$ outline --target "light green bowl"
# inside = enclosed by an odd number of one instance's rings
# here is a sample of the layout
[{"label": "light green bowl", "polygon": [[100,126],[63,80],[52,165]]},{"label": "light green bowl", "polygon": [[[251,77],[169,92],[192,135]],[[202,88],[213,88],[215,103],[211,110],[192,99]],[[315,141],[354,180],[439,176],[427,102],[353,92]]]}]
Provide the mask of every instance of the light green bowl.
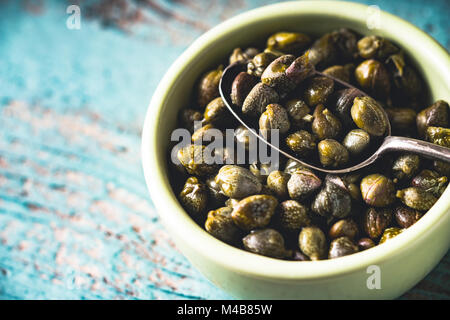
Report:
[{"label": "light green bowl", "polygon": [[[314,35],[319,35],[340,27],[348,27],[364,34],[377,34],[393,40],[406,50],[430,86],[432,98],[450,101],[450,60],[447,51],[423,32],[404,20],[385,12],[380,12],[380,24],[378,29],[370,30],[365,26],[369,11],[367,6],[343,2],[315,2],[285,2],[256,9],[227,20],[200,37],[175,61],[158,86],[148,109],[142,136],[142,158],[145,177],[152,199],[165,226],[181,251],[210,281],[237,298],[261,299],[382,299],[398,297],[426,276],[445,254],[450,247],[450,187],[446,190],[439,200],[422,219],[398,236],[387,243],[366,251],[337,259],[312,262],[298,262],[277,260],[249,253],[230,246],[212,237],[193,221],[179,204],[168,180],[168,144],[171,132],[175,128],[178,111],[185,106],[199,76],[225,58],[236,47],[264,40],[271,33],[282,30],[299,31]],[[372,265],[379,266],[381,289],[369,289],[367,283],[373,283]]]}]

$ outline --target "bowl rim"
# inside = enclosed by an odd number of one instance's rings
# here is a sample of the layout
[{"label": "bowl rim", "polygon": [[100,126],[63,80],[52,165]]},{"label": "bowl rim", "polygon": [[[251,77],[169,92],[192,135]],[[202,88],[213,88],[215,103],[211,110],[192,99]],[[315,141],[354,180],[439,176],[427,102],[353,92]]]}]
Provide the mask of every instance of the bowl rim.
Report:
[{"label": "bowl rim", "polygon": [[[290,1],[265,6],[242,13],[219,24],[195,40],[173,63],[160,82],[152,98],[146,114],[142,135],[141,155],[144,175],[152,200],[164,224],[173,233],[190,235],[182,239],[185,244],[195,250],[204,258],[235,272],[258,278],[268,278],[280,280],[310,280],[347,274],[371,265],[378,265],[412,246],[415,241],[433,232],[437,227],[438,220],[448,218],[443,223],[449,224],[450,201],[444,201],[450,197],[450,187],[444,193],[430,210],[415,224],[390,241],[388,247],[383,244],[370,249],[337,259],[303,262],[281,260],[257,255],[229,245],[211,236],[188,216],[177,200],[171,189],[158,158],[158,127],[164,123],[160,118],[165,99],[170,94],[170,90],[190,60],[201,51],[226,34],[269,16],[275,16],[315,14],[339,16],[345,19],[361,21],[366,11],[369,6],[356,3],[336,1],[306,1],[298,2]],[[394,29],[393,34],[408,32],[417,42],[422,44],[421,49],[435,56],[434,62],[444,74],[444,78],[450,83],[450,59],[446,50],[434,39],[412,24],[390,13],[380,11],[380,17]],[[160,214],[164,209],[164,215]]]}]

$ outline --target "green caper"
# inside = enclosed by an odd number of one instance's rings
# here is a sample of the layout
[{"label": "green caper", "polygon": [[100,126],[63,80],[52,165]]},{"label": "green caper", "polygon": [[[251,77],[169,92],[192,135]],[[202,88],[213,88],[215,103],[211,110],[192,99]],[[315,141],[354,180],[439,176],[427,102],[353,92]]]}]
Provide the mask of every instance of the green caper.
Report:
[{"label": "green caper", "polygon": [[322,182],[314,173],[308,170],[298,168],[294,171],[293,171],[288,181],[287,186],[289,196],[293,199],[301,201],[307,198],[311,195],[321,186]]},{"label": "green caper", "polygon": [[285,106],[292,124],[298,127],[303,128],[306,124],[311,122],[313,120],[313,116],[309,114],[311,110],[307,104],[303,100],[297,99],[292,99],[287,102]]},{"label": "green caper", "polygon": [[448,180],[447,176],[440,176],[437,172],[427,169],[423,170],[416,176],[411,180],[411,186],[422,189],[425,191],[433,193],[436,196],[441,196],[445,189],[447,184]]},{"label": "green caper", "polygon": [[285,165],[284,170],[285,173],[292,174],[296,171],[300,169],[302,170],[311,171],[309,168],[303,165],[299,162],[291,159],[288,159]]},{"label": "green caper", "polygon": [[290,178],[290,175],[281,171],[275,170],[268,175],[267,180],[267,185],[270,190],[278,197],[282,199],[288,197],[288,191],[287,184]]},{"label": "green caper", "polygon": [[377,59],[383,61],[389,56],[399,51],[399,49],[389,41],[385,39],[375,35],[367,36],[359,40],[357,44],[360,56],[365,59]]},{"label": "green caper", "polygon": [[319,158],[322,165],[326,167],[339,167],[345,165],[349,160],[349,154],[348,150],[337,141],[333,139],[326,139],[319,142],[318,146]]},{"label": "green caper", "polygon": [[414,187],[409,187],[409,188],[398,190],[396,196],[407,206],[413,209],[422,211],[426,211],[430,209],[438,199],[430,192],[425,191],[422,189]]},{"label": "green caper", "polygon": [[275,90],[268,86],[262,83],[257,83],[251,90],[245,99],[242,106],[242,112],[249,115],[254,116],[260,116],[264,112],[267,105],[273,103],[278,103],[279,99],[279,95]]},{"label": "green caper", "polygon": [[308,215],[308,211],[306,207],[300,203],[294,200],[288,200],[281,203],[279,207],[279,213],[278,218],[280,227],[284,230],[291,232],[301,231],[299,230],[302,228],[310,225],[311,221]]},{"label": "green caper", "polygon": [[213,176],[206,180],[206,184],[208,191],[210,205],[214,204],[214,207],[217,207],[223,205],[227,198],[222,192],[219,185],[215,182],[215,177]]},{"label": "green caper", "polygon": [[388,120],[381,106],[373,99],[369,97],[365,96],[366,97],[355,97],[353,105],[351,109],[351,115],[354,122],[359,128],[364,130],[371,135],[377,136],[381,136],[385,134],[387,130],[388,126]]},{"label": "green caper", "polygon": [[259,53],[259,50],[255,48],[249,47],[251,48],[247,48],[244,52],[241,48],[235,48],[229,58],[229,64],[232,64],[239,61],[244,61],[252,58]]},{"label": "green caper", "polygon": [[349,152],[352,156],[357,156],[362,154],[367,148],[370,144],[370,135],[365,131],[361,129],[354,129],[349,132],[345,137],[343,141],[343,145]]},{"label": "green caper", "polygon": [[285,246],[283,236],[277,231],[273,229],[264,229],[258,230],[252,232],[243,238],[243,245],[245,249],[250,252],[274,258],[284,258],[290,255],[289,251],[285,249]]},{"label": "green caper", "polygon": [[338,60],[338,53],[335,47],[335,41],[332,33],[327,33],[314,42],[313,46],[311,47],[309,57],[312,64],[319,70],[321,70],[331,65],[336,63]]},{"label": "green caper", "polygon": [[233,104],[239,107],[242,107],[245,100],[248,95],[258,82],[257,78],[245,72],[242,72],[237,75],[232,84],[230,96]]},{"label": "green caper", "polygon": [[207,155],[205,146],[202,145],[190,144],[178,150],[177,154],[177,158],[180,162],[186,169],[186,171],[190,174],[201,176],[212,175],[217,171],[217,165],[213,164],[209,164],[209,158]]},{"label": "green caper", "polygon": [[353,243],[348,237],[343,236],[333,240],[330,245],[328,256],[329,259],[339,258],[340,257],[352,254],[358,252],[358,246]]},{"label": "green caper", "polygon": [[222,134],[220,130],[216,129],[212,124],[205,124],[205,125],[197,129],[192,135],[191,139],[193,143],[198,144],[207,144],[210,140],[213,137],[217,135],[215,134]]},{"label": "green caper", "polygon": [[251,173],[248,169],[235,165],[224,165],[219,171],[215,179],[215,181],[220,187],[222,191],[227,197],[234,198],[243,198],[250,195],[255,194],[261,191],[262,185],[256,176]]},{"label": "green caper", "polygon": [[299,235],[299,246],[302,252],[309,257],[313,261],[322,259],[325,255],[327,248],[326,238],[324,234],[320,228],[312,226],[308,227],[303,227]]},{"label": "green caper", "polygon": [[335,239],[341,237],[348,237],[349,239],[353,239],[357,236],[358,232],[358,225],[351,219],[342,219],[333,224],[329,231],[329,236],[331,239]]},{"label": "green caper", "polygon": [[326,103],[329,96],[333,93],[334,87],[334,81],[327,77],[321,76],[317,76],[310,79],[306,85],[303,97],[306,103],[311,106],[315,106],[319,104],[323,104]]},{"label": "green caper", "polygon": [[393,131],[400,132],[409,131],[414,128],[414,126],[416,119],[416,111],[411,108],[390,108],[385,110],[387,114]]},{"label": "green caper", "polygon": [[328,68],[323,71],[322,73],[333,77],[341,80],[345,82],[350,83],[351,82],[351,78],[355,68],[356,67],[352,64],[348,64],[344,65],[335,65]]},{"label": "green caper", "polygon": [[403,206],[397,206],[394,210],[394,216],[397,223],[401,228],[407,228],[414,224],[415,223],[421,218],[423,214],[416,210]]},{"label": "green caper", "polygon": [[431,142],[435,144],[449,148],[450,148],[450,129],[448,128],[429,126],[426,130],[426,139]]},{"label": "green caper", "polygon": [[225,201],[225,205],[228,207],[233,208],[238,204],[240,200],[239,199],[229,198]]},{"label": "green caper", "polygon": [[218,86],[219,88],[219,84],[223,71],[223,66],[221,65],[216,69],[208,72],[204,74],[200,80],[197,90],[197,102],[200,108],[202,109],[211,101],[215,98],[220,96]]},{"label": "green caper", "polygon": [[341,178],[331,175],[327,175],[325,181],[325,185],[316,196],[311,206],[313,212],[329,220],[336,218],[345,218],[350,214],[352,206],[352,201],[347,189],[344,184]]},{"label": "green caper", "polygon": [[271,165],[270,163],[264,163],[257,162],[250,164],[249,169],[258,179],[263,185],[267,182],[267,178],[270,173],[270,169]]},{"label": "green caper", "polygon": [[383,64],[376,60],[370,59],[361,63],[355,70],[355,78],[359,85],[370,94],[377,98],[386,99],[390,92],[390,81],[389,74]]},{"label": "green caper", "polygon": [[412,154],[403,154],[398,157],[394,162],[392,168],[393,175],[400,180],[413,177],[412,176],[416,173],[419,168],[420,164],[420,160],[419,156]]},{"label": "green caper", "polygon": [[372,239],[368,238],[362,238],[358,240],[357,244],[360,251],[363,251],[371,248],[375,246],[375,244]]},{"label": "green caper", "polygon": [[379,242],[379,244],[381,244],[391,239],[400,234],[400,233],[404,230],[399,228],[393,227],[389,228],[387,228],[384,232]]},{"label": "green caper", "polygon": [[427,127],[431,126],[440,127],[448,127],[449,123],[449,107],[448,103],[442,100],[438,100],[430,106],[419,113],[418,112],[416,120],[417,126],[417,130],[422,138],[425,134]]},{"label": "green caper", "polygon": [[261,115],[259,121],[259,128],[262,135],[264,138],[269,139],[271,130],[278,130],[281,135],[287,133],[290,128],[290,123],[287,111],[281,105],[277,104],[269,104],[266,109]]},{"label": "green caper", "polygon": [[187,129],[192,133],[194,129],[194,122],[198,122],[202,121],[202,116],[201,112],[191,109],[183,109],[180,113],[180,122],[182,126],[182,127]]},{"label": "green caper", "polygon": [[315,109],[313,114],[314,118],[311,128],[313,133],[321,140],[324,139],[333,139],[339,136],[342,129],[342,125],[338,118],[328,109],[325,108],[324,105],[320,104]]},{"label": "green caper", "polygon": [[245,198],[241,200],[238,204],[234,206],[232,214],[233,221],[243,230],[250,230],[258,228],[262,228],[268,225],[273,215],[278,204],[277,198],[269,195],[254,195]]},{"label": "green caper", "polygon": [[273,61],[279,56],[271,52],[267,52],[265,51],[254,56],[252,60],[248,62],[247,67],[247,73],[248,73],[257,77],[261,77],[262,74],[269,64]]},{"label": "green caper", "polygon": [[386,208],[378,209],[371,207],[365,212],[362,221],[362,226],[366,234],[372,239],[378,239],[383,233],[385,229],[389,227],[392,221],[392,211]]},{"label": "green caper", "polygon": [[296,83],[286,76],[286,71],[295,59],[294,55],[284,55],[277,58],[266,68],[261,76],[262,83],[276,90],[281,97],[283,97],[293,89],[296,87]]},{"label": "green caper", "polygon": [[210,123],[214,125],[226,124],[229,123],[230,118],[230,114],[225,104],[222,99],[219,97],[215,99],[214,99],[206,106],[203,117],[204,117],[206,123]]},{"label": "green caper", "polygon": [[283,52],[287,54],[298,54],[308,46],[311,42],[310,37],[305,34],[301,33],[287,32],[278,32],[269,37],[267,41],[267,47],[271,50],[277,50]]},{"label": "green caper", "polygon": [[201,214],[205,211],[207,205],[208,197],[208,192],[206,186],[202,183],[201,183],[197,177],[192,176],[187,179],[182,190],[179,195],[179,198],[184,208],[192,215],[195,220],[201,218]]},{"label": "green caper", "polygon": [[315,139],[310,133],[304,130],[301,130],[296,132],[289,135],[286,139],[286,143],[289,148],[297,154],[302,157],[309,155],[316,147]]},{"label": "green caper", "polygon": [[205,230],[216,238],[230,244],[237,244],[240,238],[241,233],[240,229],[236,226],[231,217],[233,209],[229,207],[222,207],[215,210],[209,211],[205,224]]},{"label": "green caper", "polygon": [[379,207],[385,207],[391,205],[395,200],[395,187],[393,181],[383,175],[379,174],[372,174],[363,178],[360,185],[362,197],[365,202],[370,206]]}]

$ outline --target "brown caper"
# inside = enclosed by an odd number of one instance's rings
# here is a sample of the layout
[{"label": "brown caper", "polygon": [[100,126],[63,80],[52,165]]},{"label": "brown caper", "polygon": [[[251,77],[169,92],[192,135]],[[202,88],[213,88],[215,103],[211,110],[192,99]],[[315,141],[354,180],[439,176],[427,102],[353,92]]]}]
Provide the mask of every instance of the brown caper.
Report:
[{"label": "brown caper", "polygon": [[404,154],[395,159],[392,168],[393,175],[398,179],[403,179],[410,178],[416,173],[419,168],[420,164],[420,160],[419,156],[412,154]]},{"label": "brown caper", "polygon": [[301,201],[307,198],[315,192],[321,185],[322,181],[311,171],[297,168],[291,175],[287,184],[288,193],[291,198],[297,200]]},{"label": "brown caper", "polygon": [[340,257],[352,254],[358,252],[358,246],[355,245],[349,238],[344,236],[333,240],[330,245],[328,256],[329,259],[339,258]]},{"label": "brown caper", "polygon": [[283,236],[277,231],[273,229],[263,229],[261,230],[257,230],[252,232],[243,238],[243,245],[245,249],[250,252],[270,257],[277,258],[285,258],[291,254],[285,247]]},{"label": "brown caper", "polygon": [[257,83],[251,90],[245,99],[242,106],[242,112],[249,115],[254,116],[260,116],[261,113],[264,112],[267,105],[273,103],[278,103],[279,99],[279,95],[275,90],[268,86],[262,83]]},{"label": "brown caper", "polygon": [[237,75],[232,84],[230,96],[233,104],[239,107],[242,107],[245,100],[248,95],[258,82],[257,78],[245,72],[242,72]]},{"label": "brown caper", "polygon": [[341,80],[348,83],[351,81],[351,77],[354,71],[355,67],[353,64],[347,64],[345,65],[335,65],[328,68],[323,71],[322,73],[327,75]]},{"label": "brown caper", "polygon": [[277,196],[282,199],[288,197],[288,191],[287,184],[290,178],[290,175],[281,171],[275,170],[268,175],[267,180],[267,185],[270,190]]},{"label": "brown caper", "polygon": [[204,108],[211,101],[215,98],[220,96],[218,86],[219,88],[219,84],[223,71],[223,67],[221,64],[217,69],[207,72],[200,80],[197,90],[197,102],[200,108]]},{"label": "brown caper", "polygon": [[313,120],[313,116],[309,114],[311,110],[307,104],[303,100],[299,99],[292,99],[287,102],[285,106],[292,124],[298,127],[303,128],[306,124],[311,122]]},{"label": "brown caper", "polygon": [[426,130],[426,139],[431,142],[435,144],[449,148],[450,148],[450,129],[448,128],[429,126]]},{"label": "brown caper", "polygon": [[298,250],[295,250],[292,257],[292,260],[297,261],[310,261],[310,258]]},{"label": "brown caper", "polygon": [[302,157],[309,155],[314,149],[315,151],[316,145],[315,140],[312,134],[305,130],[301,130],[289,135],[286,139],[286,143],[289,148],[297,154]]},{"label": "brown caper", "polygon": [[325,181],[325,185],[316,196],[311,206],[313,212],[329,220],[336,218],[345,218],[350,214],[352,206],[352,201],[347,189],[344,184],[341,178],[331,175],[327,175]]},{"label": "brown caper", "polygon": [[394,216],[397,223],[401,228],[407,228],[414,224],[415,223],[421,218],[423,214],[416,210],[403,206],[397,206],[394,210]]},{"label": "brown caper", "polygon": [[362,197],[365,202],[370,206],[379,207],[385,207],[391,205],[395,200],[395,187],[393,181],[383,175],[379,174],[372,174],[363,178],[360,185]]},{"label": "brown caper", "polygon": [[273,61],[279,56],[271,52],[263,52],[254,56],[252,60],[247,64],[247,73],[248,73],[257,77],[261,77],[262,74],[269,64]]},{"label": "brown caper", "polygon": [[237,244],[240,238],[241,233],[240,229],[236,226],[231,217],[233,209],[229,207],[222,207],[215,210],[209,211],[205,224],[205,230],[216,238],[230,244]]},{"label": "brown caper", "polygon": [[334,102],[336,115],[339,117],[343,124],[347,127],[351,127],[353,124],[353,120],[352,120],[350,111],[353,104],[355,98],[362,96],[361,92],[355,88],[348,88],[350,89],[345,89],[337,91],[332,97]]},{"label": "brown caper", "polygon": [[299,235],[299,246],[302,252],[309,257],[313,261],[322,259],[325,255],[327,248],[326,238],[324,234],[320,228],[312,226],[308,227],[303,227]]},{"label": "brown caper", "polygon": [[326,139],[319,142],[318,146],[319,158],[322,165],[326,167],[339,167],[345,165],[349,160],[349,154],[348,150],[337,141],[333,139]]},{"label": "brown caper", "polygon": [[399,228],[393,227],[389,228],[387,228],[384,232],[379,242],[379,244],[381,244],[391,239],[400,234],[400,233],[404,230]]},{"label": "brown caper", "polygon": [[425,191],[430,192],[439,197],[444,191],[448,181],[448,177],[439,175],[437,172],[427,169],[423,170],[416,176],[411,180],[411,186],[422,189]]},{"label": "brown caper", "polygon": [[215,181],[220,187],[222,191],[227,197],[234,198],[243,198],[249,195],[255,194],[261,191],[262,185],[256,176],[251,173],[248,169],[235,165],[224,165],[219,171],[215,179]]},{"label": "brown caper", "polygon": [[385,110],[387,114],[393,131],[397,132],[401,132],[410,131],[414,128],[414,126],[416,119],[416,111],[411,108],[390,108]]},{"label": "brown caper", "polygon": [[187,129],[192,133],[194,129],[194,122],[198,122],[202,121],[203,116],[202,116],[201,112],[191,109],[185,109],[181,111],[180,116],[180,122],[182,126],[182,127]]},{"label": "brown caper", "polygon": [[202,218],[201,214],[205,211],[208,199],[208,192],[206,186],[202,183],[201,183],[197,177],[192,176],[187,179],[182,190],[179,195],[180,201],[188,213],[192,215],[194,219],[198,219]]},{"label": "brown caper", "polygon": [[286,76],[286,71],[291,64],[295,59],[294,55],[284,55],[277,58],[266,68],[261,76],[262,83],[276,90],[281,97],[283,97],[293,89],[296,87],[296,83]]},{"label": "brown caper", "polygon": [[290,127],[290,123],[287,112],[285,108],[278,104],[269,104],[266,109],[261,115],[259,121],[259,128],[262,135],[264,138],[269,139],[271,130],[279,130],[279,134],[283,135],[289,131]]},{"label": "brown caper", "polygon": [[206,148],[202,145],[190,144],[178,150],[177,154],[177,158],[180,162],[186,169],[186,171],[190,174],[201,176],[205,176],[214,174],[217,170],[217,165],[213,164],[210,164],[211,160],[207,155]]},{"label": "brown caper", "polygon": [[267,41],[267,45],[268,49],[280,51],[287,54],[298,54],[308,46],[311,42],[310,37],[305,34],[301,33],[287,32],[278,32],[269,37]]},{"label": "brown caper", "polygon": [[389,56],[399,51],[399,49],[389,41],[385,39],[375,35],[367,36],[359,40],[357,44],[360,56],[365,59],[377,59],[383,61]]},{"label": "brown caper", "polygon": [[430,192],[425,191],[422,189],[414,187],[409,187],[409,188],[398,190],[396,196],[407,206],[413,209],[422,211],[426,211],[430,209],[438,199]]},{"label": "brown caper", "polygon": [[303,97],[306,103],[311,106],[315,106],[319,104],[325,104],[329,96],[333,93],[334,87],[334,81],[327,77],[322,76],[318,76],[310,79],[306,85]]},{"label": "brown caper", "polygon": [[357,236],[358,232],[358,225],[351,219],[342,219],[338,221],[330,228],[329,232],[329,236],[331,239],[335,239],[341,237],[348,237],[349,239],[353,239]]},{"label": "brown caper", "polygon": [[373,59],[369,59],[361,63],[355,70],[355,77],[360,86],[370,94],[377,98],[386,99],[390,92],[390,81],[389,74],[383,64],[378,61]]},{"label": "brown caper", "polygon": [[345,137],[343,141],[343,146],[349,151],[352,156],[357,156],[362,154],[367,148],[370,144],[370,135],[365,131],[361,129],[354,129],[349,132]]},{"label": "brown caper", "polygon": [[279,207],[278,221],[281,228],[286,231],[293,232],[298,231],[302,228],[310,225],[311,221],[308,215],[308,211],[306,207],[300,203],[294,200],[288,200],[281,203]]},{"label": "brown caper", "polygon": [[313,133],[321,140],[324,139],[333,139],[337,137],[340,133],[342,129],[341,123],[337,117],[333,115],[333,114],[330,110],[325,108],[324,105],[320,104],[315,109],[313,114],[314,118],[311,128]]},{"label": "brown caper", "polygon": [[359,128],[364,130],[370,134],[376,136],[381,136],[385,134],[388,126],[388,120],[381,106],[373,99],[369,97],[366,96],[362,97],[355,97],[353,105],[351,109],[351,115],[354,122]]},{"label": "brown caper", "polygon": [[375,246],[375,244],[372,239],[368,238],[362,238],[358,240],[357,244],[360,251],[366,250],[371,248]]},{"label": "brown caper", "polygon": [[449,127],[449,107],[448,103],[442,100],[438,100],[430,106],[419,113],[417,115],[416,121],[417,125],[417,129],[421,137],[424,137],[427,127],[431,126],[438,127]]},{"label": "brown caper", "polygon": [[314,73],[314,68],[310,61],[309,56],[309,50],[301,56],[294,60],[286,70],[285,73],[286,76],[289,81],[289,84],[295,87],[301,83],[310,76]]},{"label": "brown caper", "polygon": [[227,198],[222,192],[219,185],[215,182],[215,177],[213,176],[206,180],[206,184],[209,194],[209,203],[210,205],[214,205],[214,207],[222,206],[225,202]]},{"label": "brown caper", "polygon": [[242,229],[247,231],[258,228],[262,228],[268,225],[273,215],[278,204],[277,198],[269,195],[254,195],[245,198],[241,200],[238,204],[234,206],[232,214],[233,221]]},{"label": "brown caper", "polygon": [[377,239],[381,236],[385,229],[389,227],[392,221],[392,211],[389,209],[382,208],[384,209],[369,208],[364,214],[362,221],[363,228],[366,234],[372,239]]}]

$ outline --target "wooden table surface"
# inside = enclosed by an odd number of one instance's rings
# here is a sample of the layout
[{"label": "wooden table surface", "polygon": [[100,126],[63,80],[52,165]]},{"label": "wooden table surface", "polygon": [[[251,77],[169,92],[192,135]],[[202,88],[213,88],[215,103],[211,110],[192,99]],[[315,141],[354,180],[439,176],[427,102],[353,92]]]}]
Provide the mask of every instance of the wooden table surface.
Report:
[{"label": "wooden table surface", "polygon": [[[232,299],[229,295],[212,285],[181,255],[160,223],[147,192],[140,164],[140,133],[148,103],[159,81],[172,62],[198,36],[221,21],[246,10],[276,1],[237,0],[233,1],[212,0],[196,1],[181,0],[113,1],[56,1],[44,0],[24,1],[0,0],[0,299]],[[403,17],[427,32],[448,49],[450,45],[449,1],[385,1],[362,1]],[[421,283],[401,297],[405,299],[450,299],[450,253]],[[79,3],[81,10],[81,30],[71,30],[66,27],[66,7],[72,3]]]}]

